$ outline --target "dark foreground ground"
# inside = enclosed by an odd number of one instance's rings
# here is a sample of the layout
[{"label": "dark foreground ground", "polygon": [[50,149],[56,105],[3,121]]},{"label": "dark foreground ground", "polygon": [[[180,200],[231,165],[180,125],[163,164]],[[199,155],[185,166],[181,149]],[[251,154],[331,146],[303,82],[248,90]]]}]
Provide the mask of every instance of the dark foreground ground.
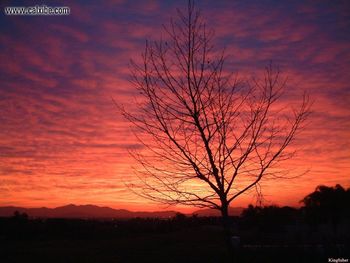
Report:
[{"label": "dark foreground ground", "polygon": [[[229,257],[225,245],[221,228],[218,219],[212,218],[180,218],[164,220],[156,219],[136,219],[124,221],[108,221],[60,219],[41,219],[29,220],[25,218],[0,218],[0,242],[2,243],[0,253],[0,262],[66,262],[128,262],[211,262],[215,263],[224,262],[233,262]],[[343,234],[331,235],[322,235],[321,228],[313,229],[303,229],[303,226],[295,227],[288,226],[257,231],[254,227],[243,226],[239,227],[242,244],[241,248],[236,252],[236,262],[333,262],[329,259],[349,259],[349,250],[348,236]]]}]

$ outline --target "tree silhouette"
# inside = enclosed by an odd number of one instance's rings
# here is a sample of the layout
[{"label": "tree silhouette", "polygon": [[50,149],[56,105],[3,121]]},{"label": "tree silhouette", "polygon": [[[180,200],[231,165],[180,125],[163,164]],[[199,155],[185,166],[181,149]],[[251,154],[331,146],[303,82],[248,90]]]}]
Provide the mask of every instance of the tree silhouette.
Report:
[{"label": "tree silhouette", "polygon": [[261,230],[266,230],[273,231],[277,232],[282,230],[283,226],[287,225],[287,224],[295,222],[297,216],[298,210],[294,208],[285,206],[286,207],[270,206],[261,207],[257,206],[249,205],[248,208],[244,209],[241,216],[242,220],[244,224],[250,227],[257,227]]},{"label": "tree silhouette", "polygon": [[343,205],[350,202],[350,187],[346,190],[340,185],[338,184],[334,187],[330,187],[322,185],[316,187],[315,191],[306,196],[301,202],[305,203],[303,209],[306,215],[306,219],[312,224],[319,223],[326,223],[330,222],[333,226],[335,232],[337,231],[337,227],[340,220],[349,217],[350,211],[348,207]]},{"label": "tree silhouette", "polygon": [[29,216],[28,215],[28,214],[24,212],[22,213],[16,210],[14,213],[12,218],[17,221],[22,222],[24,221],[28,221]]},{"label": "tree silhouette", "polygon": [[137,193],[146,198],[169,205],[178,204],[212,208],[220,210],[227,230],[228,208],[232,201],[250,189],[259,189],[259,183],[263,177],[284,178],[274,168],[282,161],[291,158],[294,152],[286,150],[301,129],[309,113],[309,102],[307,96],[303,96],[297,109],[286,110],[284,105],[278,103],[286,86],[286,79],[281,77],[280,72],[270,65],[266,69],[262,80],[243,81],[224,69],[225,53],[216,51],[212,46],[213,32],[208,30],[201,16],[194,6],[193,2],[189,0],[187,12],[178,11],[178,20],[171,20],[170,26],[164,26],[165,38],[158,41],[147,42],[142,58],[142,63],[132,62],[132,71],[133,83],[143,99],[134,101],[138,109],[133,112],[122,108],[123,114],[136,128],[134,133],[144,147],[142,151],[131,151],[132,155],[139,163],[136,173],[140,181],[128,184]]}]

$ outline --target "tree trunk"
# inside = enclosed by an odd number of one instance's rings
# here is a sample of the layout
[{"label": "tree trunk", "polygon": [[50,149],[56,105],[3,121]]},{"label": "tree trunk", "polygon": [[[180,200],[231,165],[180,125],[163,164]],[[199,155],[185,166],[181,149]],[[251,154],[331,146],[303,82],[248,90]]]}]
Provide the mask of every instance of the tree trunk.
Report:
[{"label": "tree trunk", "polygon": [[231,233],[230,226],[230,221],[228,211],[228,206],[222,206],[221,212],[222,216],[222,220],[224,231],[225,237],[227,244],[228,246],[230,242]]},{"label": "tree trunk", "polygon": [[232,236],[231,229],[231,224],[228,212],[228,205],[224,205],[224,203],[221,208],[222,220],[225,241],[229,256],[229,262],[237,261],[233,259],[237,258],[235,256],[235,254],[236,254],[232,246],[231,241],[231,234]]}]

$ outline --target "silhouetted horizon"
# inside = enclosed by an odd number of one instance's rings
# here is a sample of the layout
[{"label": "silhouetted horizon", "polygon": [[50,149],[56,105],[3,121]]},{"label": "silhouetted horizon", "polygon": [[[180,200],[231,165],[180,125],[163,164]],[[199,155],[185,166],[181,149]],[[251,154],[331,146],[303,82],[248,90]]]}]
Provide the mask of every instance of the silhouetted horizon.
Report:
[{"label": "silhouetted horizon", "polygon": [[[134,218],[139,217],[144,218],[155,217],[164,218],[173,217],[177,214],[183,214],[187,216],[195,215],[202,216],[220,216],[220,212],[213,209],[200,209],[196,210],[191,213],[183,213],[175,209],[148,211],[139,211],[124,209],[118,209],[105,206],[101,206],[89,204],[82,205],[70,204],[51,208],[49,207],[33,207],[11,206],[0,206],[0,217],[8,217],[13,216],[15,212],[24,213],[31,217],[42,217],[53,218],[57,217],[62,218]],[[239,216],[245,208],[243,207],[230,207],[230,215],[235,216]]]}]

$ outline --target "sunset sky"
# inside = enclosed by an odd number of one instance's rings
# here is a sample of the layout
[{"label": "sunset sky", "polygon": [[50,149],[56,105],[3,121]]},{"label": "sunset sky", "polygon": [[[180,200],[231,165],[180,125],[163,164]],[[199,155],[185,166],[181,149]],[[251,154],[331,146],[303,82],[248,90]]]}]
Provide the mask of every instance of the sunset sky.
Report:
[{"label": "sunset sky", "polygon": [[[0,206],[53,207],[69,204],[90,204],[135,210],[177,209],[183,211],[192,211],[179,207],[165,208],[138,197],[125,187],[125,183],[134,178],[131,166],[134,161],[128,154],[128,149],[141,147],[130,132],[129,124],[124,120],[113,103],[112,99],[127,106],[139,95],[130,81],[129,59],[139,60],[146,40],[159,40],[162,30],[162,24],[167,24],[171,17],[176,17],[176,8],[186,9],[187,1],[163,1],[123,0],[83,1],[46,1],[47,6],[69,6],[71,11],[70,16],[4,16],[4,6],[32,6],[44,1],[1,1],[0,32]],[[306,91],[314,102],[308,125],[296,142],[300,152],[288,165],[295,169],[291,172],[297,174],[310,170],[303,176],[296,179],[280,181],[267,181],[262,183],[266,204],[297,206],[302,198],[321,184],[332,186],[339,184],[350,188],[350,5],[348,1],[264,1],[208,1],[196,1],[208,26],[215,31],[214,44],[219,49],[225,48],[228,58],[226,69],[244,75],[257,76],[270,61],[278,65],[285,76],[289,78],[286,105],[295,93]],[[245,206],[254,201],[254,191],[234,201],[232,206]]]}]

